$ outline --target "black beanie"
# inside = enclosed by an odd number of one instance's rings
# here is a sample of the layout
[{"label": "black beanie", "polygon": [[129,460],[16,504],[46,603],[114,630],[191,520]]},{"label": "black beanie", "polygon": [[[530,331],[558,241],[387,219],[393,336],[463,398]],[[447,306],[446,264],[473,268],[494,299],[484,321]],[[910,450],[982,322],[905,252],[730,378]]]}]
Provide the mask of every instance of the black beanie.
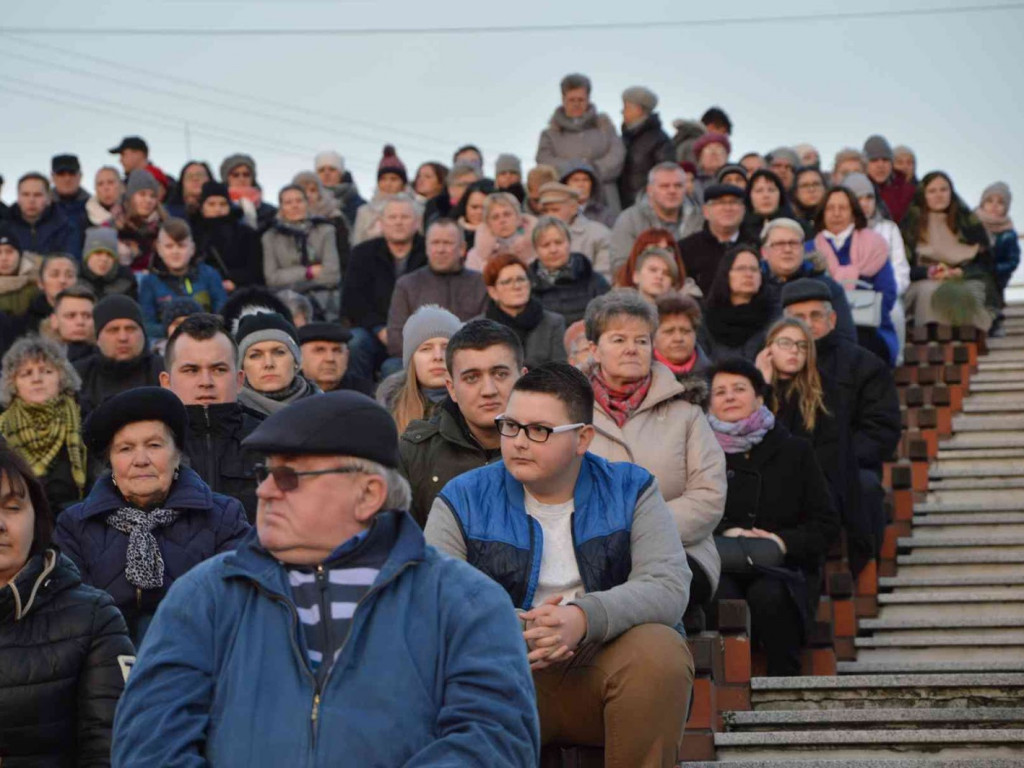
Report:
[{"label": "black beanie", "polygon": [[203,184],[200,199],[200,205],[206,201],[209,197],[223,197],[230,202],[230,197],[228,188],[225,184],[213,180],[209,180]]},{"label": "black beanie", "polygon": [[114,294],[105,297],[95,305],[93,312],[95,331],[98,335],[105,325],[114,320],[125,319],[135,321],[144,331],[145,327],[140,306],[131,298],[122,294]]}]

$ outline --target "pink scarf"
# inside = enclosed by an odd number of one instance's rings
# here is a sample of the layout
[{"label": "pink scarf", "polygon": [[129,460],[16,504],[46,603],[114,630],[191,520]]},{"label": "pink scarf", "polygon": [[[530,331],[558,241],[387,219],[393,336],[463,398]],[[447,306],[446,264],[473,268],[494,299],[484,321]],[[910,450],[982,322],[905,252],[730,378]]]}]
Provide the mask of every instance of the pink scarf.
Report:
[{"label": "pink scarf", "polygon": [[677,376],[686,374],[693,370],[698,359],[697,351],[695,347],[694,351],[688,359],[681,364],[673,364],[657,350],[653,351],[655,359],[667,367]]},{"label": "pink scarf", "polygon": [[823,232],[819,232],[814,241],[816,249],[824,256],[828,265],[828,270],[833,279],[845,286],[854,284],[858,279],[874,277],[883,267],[888,260],[888,245],[884,238],[870,228],[855,229],[851,235],[852,241],[850,247],[850,265],[840,265],[831,243]]}]

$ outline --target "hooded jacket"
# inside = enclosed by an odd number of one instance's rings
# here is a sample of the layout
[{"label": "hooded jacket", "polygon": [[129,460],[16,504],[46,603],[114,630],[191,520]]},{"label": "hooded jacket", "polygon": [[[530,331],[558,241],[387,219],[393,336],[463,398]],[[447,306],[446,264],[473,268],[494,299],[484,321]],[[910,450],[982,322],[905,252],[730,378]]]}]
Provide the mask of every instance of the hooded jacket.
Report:
[{"label": "hooded jacket", "polygon": [[379,511],[373,523],[393,542],[383,567],[355,609],[349,633],[321,684],[308,662],[304,632],[292,595],[288,572],[250,533],[235,552],[218,556],[192,570],[175,584],[155,617],[117,713],[113,759],[115,765],[206,766],[427,766],[476,765],[506,768],[538,764],[540,741],[534,691],[519,622],[503,589],[481,574],[425,545],[422,532],[405,512]]},{"label": "hooded jacket", "polygon": [[80,280],[91,288],[97,296],[97,301],[109,295],[119,294],[126,295],[138,301],[138,283],[130,268],[115,261],[112,267],[106,274],[101,276],[97,275],[89,269],[86,259],[81,265]]},{"label": "hooded jacket", "polygon": [[218,313],[228,298],[219,273],[207,264],[194,260],[185,275],[178,276],[168,273],[159,256],[154,256],[151,272],[142,277],[139,303],[146,325],[146,332],[149,339],[157,339],[165,337],[165,327],[161,317],[164,306],[175,299],[186,297],[195,300],[205,312]]},{"label": "hooded jacket", "polygon": [[25,220],[17,203],[9,207],[7,216],[8,226],[16,233],[23,251],[43,255],[56,252],[70,253],[77,260],[81,260],[82,240],[84,234],[77,227],[57,205],[49,203],[36,223],[30,223]]},{"label": "hooded jacket", "polygon": [[50,768],[69,766],[109,766],[114,712],[135,654],[122,616],[107,593],[83,584],[76,566],[54,546],[31,558],[12,581],[0,590],[0,732],[0,761],[4,766]]},{"label": "hooded jacket", "polygon": [[625,147],[625,160],[618,184],[621,205],[624,209],[634,204],[636,199],[646,188],[649,170],[662,161],[675,161],[675,150],[672,141],[664,131],[659,117],[655,112],[646,116],[640,124],[631,128],[625,125],[622,126],[622,140]]},{"label": "hooded jacket", "polygon": [[591,193],[585,205],[581,207],[581,211],[592,221],[601,223],[610,230],[614,225],[618,211],[612,211],[603,201],[603,188],[600,177],[590,162],[580,159],[561,164],[559,169],[561,182],[566,185],[570,176],[578,172],[586,173],[590,177],[591,183]]},{"label": "hooded jacket", "polygon": [[79,393],[79,401],[84,419],[90,412],[111,397],[125,390],[146,386],[159,386],[159,375],[164,369],[162,357],[154,352],[145,351],[137,357],[126,361],[116,361],[107,357],[98,348],[93,354],[74,363],[74,367],[81,377],[82,383]]},{"label": "hooded jacket", "polygon": [[242,222],[242,211],[233,206],[227,215],[214,218],[199,217],[193,223],[193,234],[196,245],[196,257],[215,269],[223,280],[231,280],[238,287],[264,284],[262,245],[259,234]]},{"label": "hooded jacket", "polygon": [[563,315],[567,327],[583,317],[588,303],[594,298],[607,292],[610,288],[608,281],[594,270],[589,260],[580,253],[571,253],[569,262],[552,277],[540,274],[540,261],[535,261],[527,269],[531,284],[532,295],[539,299],[545,309]]},{"label": "hooded jacket", "polygon": [[[341,277],[340,266],[334,227],[327,221],[314,216],[298,225],[281,220],[279,216],[262,236],[263,260],[263,271],[267,286],[274,289],[304,287],[337,289]],[[307,279],[307,267],[319,263],[322,268],[318,278]]]}]

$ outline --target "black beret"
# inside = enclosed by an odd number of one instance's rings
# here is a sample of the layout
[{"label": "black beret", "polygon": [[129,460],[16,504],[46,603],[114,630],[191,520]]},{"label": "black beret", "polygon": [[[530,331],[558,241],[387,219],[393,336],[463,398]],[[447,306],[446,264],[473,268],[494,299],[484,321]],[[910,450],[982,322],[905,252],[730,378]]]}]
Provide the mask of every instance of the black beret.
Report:
[{"label": "black beret", "polygon": [[390,414],[379,404],[368,396],[354,391],[342,390],[300,399],[268,417],[242,443],[243,447],[267,454],[322,455],[348,456],[366,459],[391,468],[397,468],[399,460],[397,427]]},{"label": "black beret", "polygon": [[706,187],[703,194],[704,201],[706,202],[727,196],[733,196],[742,200],[745,195],[744,190],[737,186],[732,184],[714,183]]},{"label": "black beret", "polygon": [[808,301],[821,301],[830,302],[832,297],[829,287],[822,281],[812,278],[802,278],[783,285],[781,296],[781,300],[783,307],[796,303]]},{"label": "black beret", "polygon": [[314,322],[308,323],[297,330],[300,345],[314,341],[326,341],[342,343],[347,343],[352,337],[352,333],[338,324],[329,322]]},{"label": "black beret", "polygon": [[176,446],[183,451],[186,438],[188,417],[185,407],[181,401],[171,390],[151,386],[130,389],[111,397],[92,412],[85,422],[83,430],[86,444],[89,450],[97,454],[105,452],[117,431],[131,423],[143,421],[160,421],[166,424],[174,436]]}]

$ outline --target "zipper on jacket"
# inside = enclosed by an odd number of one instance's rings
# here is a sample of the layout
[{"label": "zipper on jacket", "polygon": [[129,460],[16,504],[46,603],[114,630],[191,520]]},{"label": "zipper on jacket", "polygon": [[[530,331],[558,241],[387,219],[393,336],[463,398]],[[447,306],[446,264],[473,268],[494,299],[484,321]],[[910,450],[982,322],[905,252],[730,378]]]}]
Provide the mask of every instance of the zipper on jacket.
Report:
[{"label": "zipper on jacket", "polygon": [[208,484],[214,492],[220,492],[220,487],[219,476],[215,471],[215,463],[213,455],[212,426],[209,415],[209,406],[203,406],[203,410],[206,428],[204,437],[206,445],[206,467],[207,475],[206,480]]},{"label": "zipper on jacket", "polygon": [[[315,576],[319,592],[319,600],[324,648],[324,656],[320,664],[333,664],[332,633],[332,623],[331,606],[328,593],[328,578],[322,562],[315,567]],[[318,703],[315,702],[313,722],[315,722]],[[329,659],[327,654],[332,654]],[[330,666],[326,670],[330,672]]]}]

